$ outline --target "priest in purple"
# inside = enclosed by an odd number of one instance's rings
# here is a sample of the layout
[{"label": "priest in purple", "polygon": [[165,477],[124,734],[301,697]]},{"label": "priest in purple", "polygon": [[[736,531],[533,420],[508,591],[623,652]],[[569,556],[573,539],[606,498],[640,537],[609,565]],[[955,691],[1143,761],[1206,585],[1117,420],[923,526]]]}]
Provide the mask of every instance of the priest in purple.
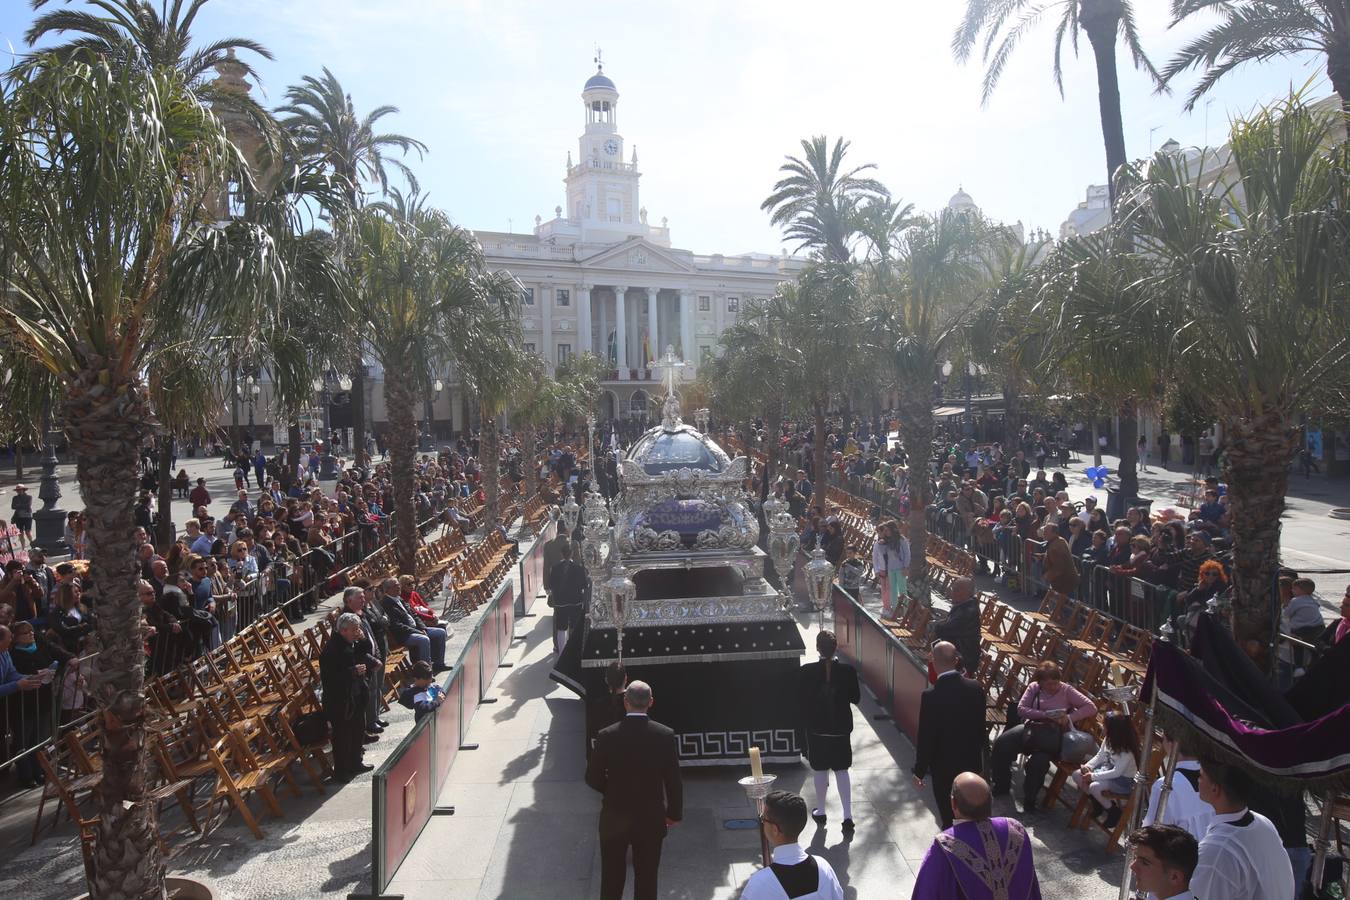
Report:
[{"label": "priest in purple", "polygon": [[966,772],[957,776],[952,787],[951,800],[955,821],[952,827],[939,834],[923,859],[912,895],[912,900],[1041,900],[1029,838],[1023,826],[1012,818],[991,818],[992,800],[989,784],[978,775]]}]

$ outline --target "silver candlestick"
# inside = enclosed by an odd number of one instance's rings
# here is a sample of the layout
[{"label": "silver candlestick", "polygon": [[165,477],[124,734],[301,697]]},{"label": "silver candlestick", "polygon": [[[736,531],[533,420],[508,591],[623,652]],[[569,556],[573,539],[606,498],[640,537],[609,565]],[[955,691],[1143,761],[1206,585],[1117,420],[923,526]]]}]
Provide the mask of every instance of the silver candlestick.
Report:
[{"label": "silver candlestick", "polygon": [[[763,816],[765,800],[778,776],[771,774],[763,774],[757,777],[753,775],[742,777],[738,782],[745,792],[747,798],[753,805],[756,810],[757,819]],[[764,833],[762,823],[758,827],[761,839],[761,848],[762,864],[767,868],[771,863],[771,854],[768,845],[767,837]]]}]

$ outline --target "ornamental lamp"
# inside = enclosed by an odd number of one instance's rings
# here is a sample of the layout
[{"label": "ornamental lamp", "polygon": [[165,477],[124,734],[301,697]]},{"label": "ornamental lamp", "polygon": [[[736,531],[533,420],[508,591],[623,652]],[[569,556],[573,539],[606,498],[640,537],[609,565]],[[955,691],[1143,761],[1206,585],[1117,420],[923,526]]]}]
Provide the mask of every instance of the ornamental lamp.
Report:
[{"label": "ornamental lamp", "polygon": [[637,589],[626,568],[621,561],[616,561],[609,578],[602,587],[609,607],[608,611],[617,631],[617,658],[622,663],[623,655],[623,631],[631,613]]},{"label": "ornamental lamp", "polygon": [[781,511],[768,520],[769,532],[767,548],[778,575],[785,602],[791,594],[791,573],[800,544],[800,538],[796,531],[795,524],[790,516]]},{"label": "ornamental lamp", "polygon": [[824,613],[829,601],[832,584],[836,569],[826,558],[821,544],[821,540],[818,536],[816,546],[811,552],[810,559],[803,568],[810,601],[814,609],[821,614],[823,628]]},{"label": "ornamental lamp", "polygon": [[706,434],[708,430],[710,418],[710,410],[706,407],[695,410],[695,422],[698,431]]},{"label": "ornamental lamp", "polygon": [[338,379],[338,386],[341,391],[347,391],[351,390],[353,382],[350,376],[343,374]]},{"label": "ornamental lamp", "polygon": [[311,387],[315,393],[321,393],[324,387],[324,380],[320,377],[315,377],[311,382]]}]

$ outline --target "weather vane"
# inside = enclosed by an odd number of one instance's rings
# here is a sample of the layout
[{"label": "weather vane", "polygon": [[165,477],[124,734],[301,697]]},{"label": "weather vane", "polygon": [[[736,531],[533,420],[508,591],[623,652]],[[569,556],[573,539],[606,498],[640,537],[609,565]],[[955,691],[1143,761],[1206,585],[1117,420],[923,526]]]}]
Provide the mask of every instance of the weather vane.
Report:
[{"label": "weather vane", "polygon": [[596,54],[594,58],[594,61],[597,65],[598,70],[603,71],[602,54],[602,50],[598,44],[596,47]]}]

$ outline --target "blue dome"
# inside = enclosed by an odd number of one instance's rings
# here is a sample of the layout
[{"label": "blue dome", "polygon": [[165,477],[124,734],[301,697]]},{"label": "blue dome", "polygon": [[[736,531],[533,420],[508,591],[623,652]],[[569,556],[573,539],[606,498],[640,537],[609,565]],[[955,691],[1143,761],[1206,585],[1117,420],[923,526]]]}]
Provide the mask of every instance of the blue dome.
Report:
[{"label": "blue dome", "polygon": [[601,71],[597,71],[595,75],[591,76],[585,84],[583,90],[588,90],[600,88],[612,90],[617,90],[615,85],[612,80]]}]

